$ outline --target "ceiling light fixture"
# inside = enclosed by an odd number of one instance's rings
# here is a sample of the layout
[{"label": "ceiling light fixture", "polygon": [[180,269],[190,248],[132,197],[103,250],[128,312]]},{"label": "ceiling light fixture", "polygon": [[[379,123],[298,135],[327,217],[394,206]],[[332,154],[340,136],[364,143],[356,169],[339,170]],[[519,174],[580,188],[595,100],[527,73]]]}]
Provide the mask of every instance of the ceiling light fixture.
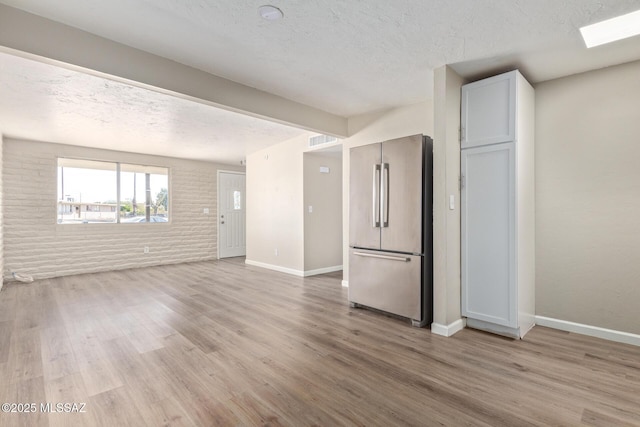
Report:
[{"label": "ceiling light fixture", "polygon": [[580,28],[580,31],[587,47],[589,48],[635,36],[640,34],[640,10]]},{"label": "ceiling light fixture", "polygon": [[270,5],[263,5],[258,8],[258,12],[261,17],[266,20],[271,21],[281,20],[284,16],[283,12],[278,8],[274,6]]}]

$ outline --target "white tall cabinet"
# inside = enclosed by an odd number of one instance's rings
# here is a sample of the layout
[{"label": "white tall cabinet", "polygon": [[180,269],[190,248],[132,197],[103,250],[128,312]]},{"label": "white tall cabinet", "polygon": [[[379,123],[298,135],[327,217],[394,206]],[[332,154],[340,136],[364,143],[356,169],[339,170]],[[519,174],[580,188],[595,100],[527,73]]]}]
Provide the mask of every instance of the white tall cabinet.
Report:
[{"label": "white tall cabinet", "polygon": [[535,305],[535,228],[534,147],[534,89],[517,70],[468,84],[462,87],[461,130],[461,176],[462,314],[467,317],[467,326],[521,339],[534,325]]}]

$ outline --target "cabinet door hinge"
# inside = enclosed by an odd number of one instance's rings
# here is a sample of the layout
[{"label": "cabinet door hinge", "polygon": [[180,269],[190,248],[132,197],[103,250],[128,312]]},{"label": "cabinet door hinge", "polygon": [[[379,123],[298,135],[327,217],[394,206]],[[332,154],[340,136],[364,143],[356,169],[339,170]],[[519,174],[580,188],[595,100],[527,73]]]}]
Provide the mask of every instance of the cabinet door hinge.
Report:
[{"label": "cabinet door hinge", "polygon": [[459,190],[461,190],[463,189],[465,184],[465,180],[464,175],[460,175],[459,178]]},{"label": "cabinet door hinge", "polygon": [[466,134],[465,133],[465,129],[464,127],[460,127],[459,130],[459,141],[462,142],[465,138]]}]

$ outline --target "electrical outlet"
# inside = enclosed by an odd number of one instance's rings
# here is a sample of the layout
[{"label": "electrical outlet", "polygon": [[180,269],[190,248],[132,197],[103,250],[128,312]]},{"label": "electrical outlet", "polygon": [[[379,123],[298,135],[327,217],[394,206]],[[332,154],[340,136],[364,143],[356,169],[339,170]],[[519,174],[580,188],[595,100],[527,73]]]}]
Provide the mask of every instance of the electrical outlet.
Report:
[{"label": "electrical outlet", "polygon": [[149,248],[148,246],[144,246],[144,250],[143,248],[144,254],[148,254],[149,252]]},{"label": "electrical outlet", "polygon": [[279,254],[279,252],[277,248],[275,250],[275,256],[278,256]]}]

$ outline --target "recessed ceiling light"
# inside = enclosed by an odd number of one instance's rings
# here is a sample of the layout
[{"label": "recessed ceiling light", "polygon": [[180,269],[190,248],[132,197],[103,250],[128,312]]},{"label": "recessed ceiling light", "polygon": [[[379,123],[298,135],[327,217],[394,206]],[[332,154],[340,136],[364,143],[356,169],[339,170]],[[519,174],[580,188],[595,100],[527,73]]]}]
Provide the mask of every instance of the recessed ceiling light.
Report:
[{"label": "recessed ceiling light", "polygon": [[580,28],[580,31],[587,47],[589,48],[600,45],[635,36],[640,34],[640,10],[633,12],[600,22]]},{"label": "recessed ceiling light", "polygon": [[278,8],[274,6],[270,5],[263,5],[258,8],[258,12],[261,17],[266,20],[271,21],[282,19],[284,16],[283,12]]}]

